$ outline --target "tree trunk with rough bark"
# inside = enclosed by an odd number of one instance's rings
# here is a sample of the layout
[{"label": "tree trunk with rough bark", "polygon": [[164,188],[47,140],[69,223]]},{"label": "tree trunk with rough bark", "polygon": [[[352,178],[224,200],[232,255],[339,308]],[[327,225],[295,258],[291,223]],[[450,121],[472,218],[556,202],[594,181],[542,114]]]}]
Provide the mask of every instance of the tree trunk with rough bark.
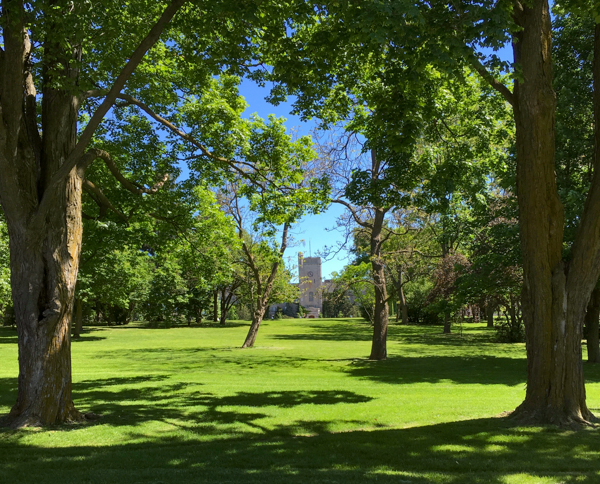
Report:
[{"label": "tree trunk with rough bark", "polygon": [[515,11],[515,19],[522,30],[515,34],[513,45],[515,61],[522,69],[521,74],[515,82],[513,107],[516,127],[517,169],[517,190],[524,277],[522,297],[527,349],[527,388],[525,400],[514,412],[514,417],[528,423],[551,423],[561,425],[575,425],[588,422],[594,417],[587,407],[582,364],[582,325],[588,301],[600,271],[600,246],[597,235],[600,228],[600,187],[596,169],[572,251],[572,258],[567,266],[562,260],[564,214],[557,192],[554,162],[554,140],[555,96],[552,85],[551,23],[547,0],[534,0],[531,5]]},{"label": "tree trunk with rough bark", "polygon": [[451,332],[452,321],[451,320],[451,315],[450,311],[445,311],[444,314],[444,322],[443,333],[446,334],[450,334]]},{"label": "tree trunk with rough bark", "polygon": [[596,288],[593,291],[589,301],[585,318],[585,324],[587,336],[586,343],[587,341],[588,362],[592,363],[596,363],[600,362],[599,333],[600,301],[600,289]]},{"label": "tree trunk with rough bark", "polygon": [[373,333],[371,353],[368,359],[375,360],[383,360],[387,358],[387,335],[389,315],[387,288],[384,267],[384,263],[381,257],[382,235],[383,224],[386,210],[378,208],[375,211],[375,216],[373,221],[370,235],[371,257],[371,263],[373,275],[375,298],[375,305],[373,317]]},{"label": "tree trunk with rough bark", "polygon": [[490,301],[487,305],[486,307],[487,323],[487,328],[494,328],[494,308]]},{"label": "tree trunk with rough bark", "polygon": [[[77,40],[69,42],[52,32],[52,22],[62,23],[57,31],[64,32],[63,18],[55,14],[47,21],[48,37],[42,40],[42,48],[33,56],[26,26],[27,15],[23,0],[3,1],[0,21],[3,43],[0,59],[0,202],[6,218],[10,242],[11,282],[18,336],[19,368],[17,401],[3,423],[13,427],[52,424],[82,419],[72,402],[70,336],[75,291],[82,237],[81,199],[84,155],[96,129],[135,68],[158,37],[184,0],[174,0],[132,55],[78,138],[77,122],[80,104],[77,88],[82,49]],[[42,77],[37,84],[42,86],[41,119],[33,74],[41,71]],[[33,70],[30,64],[38,61],[37,55],[42,56],[41,69]]]}]

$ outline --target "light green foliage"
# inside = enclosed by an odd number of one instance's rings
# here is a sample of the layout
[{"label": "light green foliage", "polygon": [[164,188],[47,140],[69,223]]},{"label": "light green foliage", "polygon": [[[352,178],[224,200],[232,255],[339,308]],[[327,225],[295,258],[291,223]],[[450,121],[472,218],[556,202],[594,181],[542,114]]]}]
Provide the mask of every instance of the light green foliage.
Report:
[{"label": "light green foliage", "polygon": [[347,293],[351,291],[354,296],[355,304],[359,309],[362,316],[373,323],[373,312],[375,304],[375,291],[371,273],[372,269],[369,261],[361,261],[358,259],[352,264],[345,266],[341,273],[332,273],[332,282],[335,286],[337,291]]},{"label": "light green foliage", "polygon": [[[544,427],[509,426],[497,416],[523,400],[526,362],[524,344],[494,345],[493,332],[476,325],[464,325],[463,336],[439,334],[439,328],[389,326],[390,357],[384,362],[366,361],[372,332],[363,320],[264,321],[260,345],[250,351],[235,348],[247,330],[247,323],[238,322],[224,328],[122,329],[101,327],[73,343],[75,404],[84,412],[93,411],[103,416],[93,424],[44,429],[0,430],[0,451],[3,457],[2,479],[15,484],[42,482],[50,484],[137,482],[201,482],[372,483],[395,484],[403,481],[421,484],[551,484],[597,481],[599,453],[595,429],[573,432]],[[13,330],[0,327],[0,412],[6,413],[15,400],[16,336]],[[589,402],[600,401],[600,368],[585,364]]]},{"label": "light green foliage", "polygon": [[[212,157],[192,146],[189,165],[193,179],[207,179],[216,184],[221,184],[224,178],[237,186],[238,195],[247,199],[251,210],[255,213],[255,224],[274,231],[276,226],[296,223],[303,215],[318,213],[326,206],[329,188],[327,177],[315,177],[310,171],[310,164],[316,157],[310,136],[304,136],[294,140],[287,132],[284,118],[278,118],[272,115],[266,121],[255,114],[248,119],[240,117],[247,105],[238,90],[240,80],[236,77],[223,75],[218,79],[213,79],[205,92],[189,98],[182,110],[182,121],[191,127],[190,135],[199,140],[213,153]],[[215,163],[220,170],[215,174]]]},{"label": "light green foliage", "polygon": [[231,222],[220,209],[212,192],[204,187],[196,187],[185,192],[185,198],[180,198],[170,211],[163,207],[164,219],[158,220],[143,214],[126,225],[114,222],[87,221],[78,289],[78,294],[88,306],[117,307],[136,315],[152,321],[174,319],[194,316],[209,304],[208,299],[216,287],[230,280],[232,276],[233,252],[238,248],[238,241]]}]

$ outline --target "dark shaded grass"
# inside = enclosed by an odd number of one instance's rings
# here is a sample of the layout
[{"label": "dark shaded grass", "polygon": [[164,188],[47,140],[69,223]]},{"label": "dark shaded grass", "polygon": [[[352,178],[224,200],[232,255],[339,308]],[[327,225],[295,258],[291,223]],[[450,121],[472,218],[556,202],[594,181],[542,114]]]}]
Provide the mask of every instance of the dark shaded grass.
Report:
[{"label": "dark shaded grass", "polygon": [[45,448],[21,444],[16,433],[8,438],[13,449],[4,461],[3,477],[10,475],[10,482],[108,483],[113,482],[143,483],[194,482],[315,482],[348,483],[372,482],[387,483],[480,483],[501,484],[507,482],[505,478],[525,472],[535,477],[551,479],[543,482],[586,483],[599,483],[597,433],[593,431],[565,432],[554,429],[527,429],[507,426],[505,420],[490,418],[403,429],[328,433],[321,422],[302,422],[311,435],[303,436],[290,435],[286,427],[279,428],[255,438],[236,437],[207,442],[174,438],[157,438],[150,442],[99,447],[77,446],[66,448]]}]

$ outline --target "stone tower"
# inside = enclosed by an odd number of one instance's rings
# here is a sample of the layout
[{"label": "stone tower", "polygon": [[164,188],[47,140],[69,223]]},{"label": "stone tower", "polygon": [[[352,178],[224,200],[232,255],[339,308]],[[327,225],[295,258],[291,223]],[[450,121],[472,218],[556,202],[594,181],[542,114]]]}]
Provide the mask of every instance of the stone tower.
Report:
[{"label": "stone tower", "polygon": [[315,318],[322,310],[322,299],[321,288],[322,284],[321,269],[321,261],[320,257],[310,257],[304,258],[301,252],[298,255],[299,282],[300,294],[300,304],[311,312],[316,313]]}]

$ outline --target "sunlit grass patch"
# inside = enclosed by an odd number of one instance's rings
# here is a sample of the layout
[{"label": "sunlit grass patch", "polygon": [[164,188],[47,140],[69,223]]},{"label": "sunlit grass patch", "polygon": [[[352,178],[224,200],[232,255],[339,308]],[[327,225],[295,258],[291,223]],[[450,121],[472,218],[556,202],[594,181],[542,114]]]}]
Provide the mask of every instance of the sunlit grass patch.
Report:
[{"label": "sunlit grass patch", "polygon": [[[440,327],[390,326],[387,361],[369,362],[371,330],[367,322],[347,320],[288,320],[264,322],[255,349],[240,350],[248,326],[240,325],[153,329],[132,326],[90,329],[73,346],[74,399],[78,409],[102,414],[100,421],[87,425],[0,432],[3,467],[0,482],[91,483],[125,482],[218,482],[461,483],[551,483],[600,482],[596,464],[600,456],[596,430],[567,432],[555,429],[514,427],[497,415],[515,408],[525,396],[525,346],[494,343],[494,333],[481,325],[465,325],[461,334],[443,335]],[[13,330],[0,327],[0,411],[7,412],[16,399],[17,353]],[[600,408],[600,370],[585,364],[590,408]]]}]

